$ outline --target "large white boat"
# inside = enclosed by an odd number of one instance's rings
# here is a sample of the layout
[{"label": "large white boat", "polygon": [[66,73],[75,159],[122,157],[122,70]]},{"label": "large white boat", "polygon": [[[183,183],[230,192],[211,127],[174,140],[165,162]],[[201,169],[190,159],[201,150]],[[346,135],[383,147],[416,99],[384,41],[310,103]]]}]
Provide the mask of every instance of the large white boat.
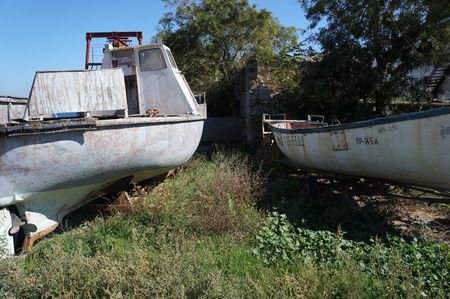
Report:
[{"label": "large white boat", "polygon": [[275,140],[281,151],[293,162],[302,168],[324,173],[363,177],[375,178],[407,184],[446,190],[450,190],[450,108],[442,108],[428,111],[403,114],[353,123],[334,125],[328,125],[320,121],[268,121]]},{"label": "large white boat", "polygon": [[105,47],[101,70],[91,70],[36,73],[29,99],[0,98],[0,252],[13,253],[20,248],[29,249],[36,239],[54,230],[65,215],[110,190],[114,185],[140,181],[163,173],[187,161],[194,153],[200,141],[207,108],[198,104],[186,81],[176,65],[169,48],[160,43],[150,45],[124,46],[123,37],[114,32],[113,42],[123,44],[117,48],[110,44]]}]

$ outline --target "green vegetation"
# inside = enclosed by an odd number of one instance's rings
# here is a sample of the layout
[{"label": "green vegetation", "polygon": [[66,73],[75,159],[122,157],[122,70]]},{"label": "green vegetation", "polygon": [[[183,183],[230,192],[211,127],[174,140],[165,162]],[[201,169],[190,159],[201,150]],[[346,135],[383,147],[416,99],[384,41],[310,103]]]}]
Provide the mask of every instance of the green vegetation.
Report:
[{"label": "green vegetation", "polygon": [[185,75],[192,89],[196,91],[205,91],[208,95],[208,114],[223,115],[239,115],[239,104],[236,105],[237,93],[242,89],[237,77],[249,58],[257,58],[261,65],[283,57],[292,47],[297,45],[296,28],[282,26],[276,18],[267,10],[258,8],[254,5],[250,5],[247,0],[204,0],[200,1],[190,0],[165,0],[171,9],[160,21],[161,29],[159,35],[172,50],[179,66]]},{"label": "green vegetation", "polygon": [[[450,248],[448,244],[437,245],[432,243],[414,240],[409,242],[397,237],[389,237],[383,243],[376,239],[371,239],[369,244],[345,239],[341,231],[334,233],[327,231],[314,231],[302,228],[294,228],[287,219],[286,215],[273,212],[268,219],[268,224],[259,231],[256,237],[258,246],[253,252],[267,264],[276,263],[280,261],[289,261],[301,264],[313,264],[320,268],[324,267],[330,270],[336,270],[340,273],[352,270],[359,274],[359,280],[367,280],[362,285],[365,294],[376,297],[381,297],[389,294],[402,297],[408,297],[418,292],[422,295],[428,294],[434,297],[444,297],[450,290],[450,282],[448,278],[450,267]],[[351,284],[337,291],[346,297],[353,295],[354,290]]]},{"label": "green vegetation", "polygon": [[[316,63],[305,65],[300,94],[302,101],[310,109],[316,107],[308,113],[322,112],[332,117],[345,117],[352,114],[358,115],[365,111],[355,111],[354,107],[365,105],[358,105],[360,99],[375,104],[377,114],[382,114],[394,98],[404,95],[411,99],[425,99],[425,94],[410,86],[406,73],[420,66],[445,64],[449,62],[450,18],[450,5],[448,1],[387,0],[377,1],[365,0],[361,1],[309,0],[298,0],[310,22],[310,29],[315,29],[312,38],[321,48],[321,60]],[[334,104],[338,107],[330,108],[328,104]]]},{"label": "green vegetation", "polygon": [[[409,82],[408,72],[422,66],[444,66],[449,63],[450,17],[450,5],[448,1],[394,0],[373,1],[299,0],[299,5],[291,8],[305,13],[310,25],[306,28],[295,28],[284,26],[268,11],[249,4],[247,0],[165,0],[169,10],[160,20],[161,29],[158,34],[173,51],[180,67],[193,89],[208,93],[208,111],[210,116],[239,115],[239,97],[242,87],[239,77],[248,60],[256,58],[262,74],[266,71],[264,83],[274,91],[273,107],[265,108],[271,112],[289,113],[290,118],[304,117],[308,114],[321,114],[332,120],[337,118],[342,121],[355,120],[392,113],[390,105],[399,99],[406,99],[408,103],[423,103],[430,100],[433,95],[423,89],[425,77],[416,82]],[[300,44],[298,32],[302,29],[304,34]],[[425,108],[418,104],[417,109]]]},{"label": "green vegetation", "polygon": [[[26,256],[5,260],[0,263],[0,297],[13,298],[57,297],[76,298],[112,297],[117,298],[150,298],[154,297],[211,298],[361,298],[424,297],[445,298],[450,290],[449,282],[450,260],[448,245],[417,241],[405,241],[395,236],[366,242],[352,240],[336,226],[333,232],[318,229],[307,219],[299,218],[299,211],[318,219],[323,212],[311,205],[298,189],[298,183],[277,180],[271,184],[265,177],[258,166],[251,163],[246,156],[238,153],[217,152],[210,157],[199,156],[178,170],[175,175],[152,189],[128,210],[106,218],[97,218],[94,222],[42,241]],[[265,214],[256,206],[276,206],[278,211]],[[291,210],[287,217],[284,209]]]}]

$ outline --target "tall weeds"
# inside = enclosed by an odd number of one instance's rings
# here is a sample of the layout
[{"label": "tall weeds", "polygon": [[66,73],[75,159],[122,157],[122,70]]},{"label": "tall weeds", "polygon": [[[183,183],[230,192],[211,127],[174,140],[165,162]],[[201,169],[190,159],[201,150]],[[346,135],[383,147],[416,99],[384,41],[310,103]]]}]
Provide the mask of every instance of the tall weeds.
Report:
[{"label": "tall weeds", "polygon": [[167,226],[171,229],[180,231],[184,233],[216,236],[219,235],[230,234],[238,238],[244,238],[254,231],[261,222],[261,215],[255,208],[255,204],[263,195],[264,178],[260,170],[250,163],[247,157],[237,152],[226,153],[222,152],[215,152],[210,159],[203,156],[196,159],[179,170],[176,179],[169,180],[155,188],[148,198],[140,203],[137,208],[141,216],[160,226]]}]

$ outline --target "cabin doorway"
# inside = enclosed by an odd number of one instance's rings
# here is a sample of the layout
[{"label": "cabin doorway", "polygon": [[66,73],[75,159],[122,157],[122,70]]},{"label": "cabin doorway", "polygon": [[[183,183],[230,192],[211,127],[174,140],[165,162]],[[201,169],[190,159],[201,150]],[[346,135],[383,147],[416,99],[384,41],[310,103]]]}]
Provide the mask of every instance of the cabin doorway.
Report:
[{"label": "cabin doorway", "polygon": [[134,59],[134,48],[118,48],[120,49],[115,49],[111,52],[112,58],[112,68],[121,68],[124,74],[124,77],[126,93],[128,113],[130,115],[135,115],[139,114],[139,99],[136,73],[136,69]]},{"label": "cabin doorway", "polygon": [[139,108],[138,93],[137,80],[136,75],[134,75],[124,76],[125,80],[126,95],[127,101],[128,113],[131,115],[136,114],[134,115],[139,114]]}]

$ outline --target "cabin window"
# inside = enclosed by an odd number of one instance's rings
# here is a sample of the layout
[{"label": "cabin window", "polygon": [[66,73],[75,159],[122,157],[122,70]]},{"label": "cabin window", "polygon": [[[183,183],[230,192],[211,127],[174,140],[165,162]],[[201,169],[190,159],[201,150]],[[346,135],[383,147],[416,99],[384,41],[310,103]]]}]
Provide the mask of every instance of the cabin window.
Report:
[{"label": "cabin window", "polygon": [[171,64],[173,68],[178,69],[176,63],[170,50],[168,49],[166,49],[166,52],[169,58],[170,62],[170,64]]},{"label": "cabin window", "polygon": [[154,49],[141,50],[139,53],[139,59],[140,67],[141,71],[151,71],[165,69],[167,66],[162,53],[161,49],[157,48],[152,48]]}]

